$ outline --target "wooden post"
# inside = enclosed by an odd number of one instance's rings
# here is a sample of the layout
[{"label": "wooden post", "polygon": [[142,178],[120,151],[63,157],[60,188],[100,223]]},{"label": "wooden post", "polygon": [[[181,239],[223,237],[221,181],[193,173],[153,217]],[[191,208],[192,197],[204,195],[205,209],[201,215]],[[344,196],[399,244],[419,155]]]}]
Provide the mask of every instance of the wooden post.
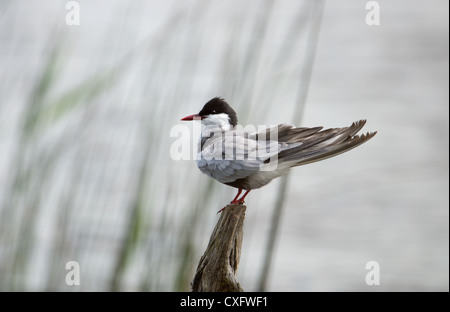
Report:
[{"label": "wooden post", "polygon": [[242,292],[243,290],[239,283],[236,279],[236,275],[240,259],[243,236],[243,228],[245,216],[246,206],[233,204],[226,207],[223,211],[214,229],[206,250],[199,262],[194,278],[191,283],[191,291],[196,292]]}]

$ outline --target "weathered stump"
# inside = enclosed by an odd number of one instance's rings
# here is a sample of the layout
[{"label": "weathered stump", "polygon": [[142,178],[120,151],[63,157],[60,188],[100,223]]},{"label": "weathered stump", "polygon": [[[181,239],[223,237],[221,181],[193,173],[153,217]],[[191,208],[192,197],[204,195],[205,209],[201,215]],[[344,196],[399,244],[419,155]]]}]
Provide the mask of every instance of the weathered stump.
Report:
[{"label": "weathered stump", "polygon": [[233,204],[226,207],[222,213],[213,231],[207,248],[199,262],[194,278],[191,283],[191,291],[196,292],[242,292],[243,290],[239,283],[236,279],[236,275],[240,259],[243,236],[243,228],[245,216],[246,206]]}]

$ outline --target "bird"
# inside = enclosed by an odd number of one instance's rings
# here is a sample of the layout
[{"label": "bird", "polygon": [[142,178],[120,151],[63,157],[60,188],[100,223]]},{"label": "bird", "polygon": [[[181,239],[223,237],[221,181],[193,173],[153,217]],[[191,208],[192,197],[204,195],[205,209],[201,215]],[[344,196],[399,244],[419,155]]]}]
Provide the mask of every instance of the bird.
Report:
[{"label": "bird", "polygon": [[[201,172],[214,179],[224,184],[238,189],[237,194],[229,204],[243,204],[250,191],[265,186],[274,179],[288,173],[291,168],[323,160],[340,154],[350,150],[368,141],[376,135],[376,131],[358,135],[357,133],[366,125],[366,120],[359,120],[346,127],[325,129],[321,126],[315,127],[297,127],[287,123],[266,127],[254,127],[250,129],[238,125],[237,113],[222,97],[215,97],[208,101],[198,113],[184,117],[180,121],[201,121],[202,127],[196,160],[197,165]],[[217,212],[222,212],[226,207]],[[244,194],[239,197],[244,190]]]}]

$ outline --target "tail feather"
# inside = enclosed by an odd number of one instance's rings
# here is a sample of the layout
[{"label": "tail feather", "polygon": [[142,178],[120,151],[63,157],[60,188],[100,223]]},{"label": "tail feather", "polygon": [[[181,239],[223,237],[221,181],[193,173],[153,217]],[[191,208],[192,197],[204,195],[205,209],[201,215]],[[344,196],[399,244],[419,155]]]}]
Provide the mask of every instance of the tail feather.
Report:
[{"label": "tail feather", "polygon": [[302,136],[296,141],[294,135],[289,141],[289,143],[301,143],[301,145],[296,144],[296,146],[282,151],[278,154],[278,161],[292,163],[291,166],[298,166],[322,160],[341,154],[358,146],[375,136],[377,132],[373,132],[360,135],[355,135],[365,126],[366,120],[362,120],[353,123],[350,127],[338,128],[333,128],[320,131],[312,131],[311,136]]},{"label": "tail feather", "polygon": [[309,155],[306,155],[301,159],[297,162],[296,162],[294,166],[298,166],[307,164],[333,157],[348,151],[362,144],[370,139],[377,134],[376,130],[375,132],[367,133],[360,136],[357,135],[353,137],[349,137],[346,141],[341,144],[321,149],[313,152]]}]

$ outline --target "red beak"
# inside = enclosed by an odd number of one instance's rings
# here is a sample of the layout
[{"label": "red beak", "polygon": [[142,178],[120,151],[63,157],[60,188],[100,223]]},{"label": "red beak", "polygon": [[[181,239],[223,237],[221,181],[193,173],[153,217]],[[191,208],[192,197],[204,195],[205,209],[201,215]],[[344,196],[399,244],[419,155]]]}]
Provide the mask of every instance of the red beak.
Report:
[{"label": "red beak", "polygon": [[183,121],[188,121],[195,120],[199,120],[203,119],[203,117],[197,114],[192,114],[194,115],[190,115],[185,117],[180,120]]}]

